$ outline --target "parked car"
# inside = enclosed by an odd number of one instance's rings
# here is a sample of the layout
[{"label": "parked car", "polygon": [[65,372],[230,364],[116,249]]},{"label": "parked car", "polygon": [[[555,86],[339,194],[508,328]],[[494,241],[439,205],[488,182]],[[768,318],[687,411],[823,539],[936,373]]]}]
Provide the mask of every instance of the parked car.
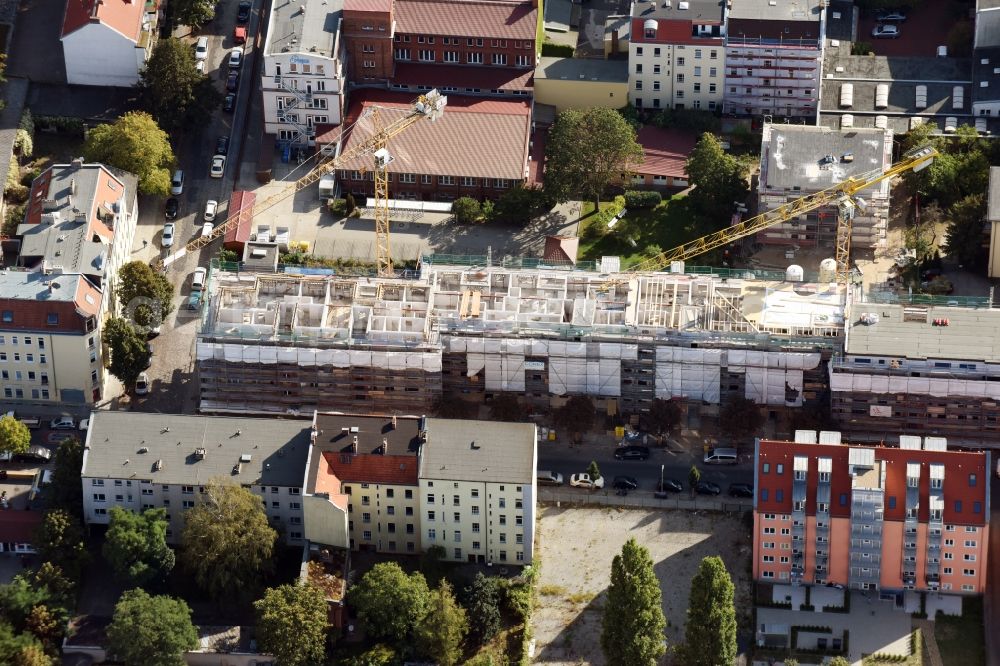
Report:
[{"label": "parked car", "polygon": [[559,486],[563,484],[563,476],[559,473],[548,471],[540,470],[536,473],[536,477],[538,485],[544,485]]},{"label": "parked car", "polygon": [[183,193],[183,189],[185,177],[183,170],[177,170],[172,174],[171,185],[171,195],[179,195]]},{"label": "parked car", "polygon": [[197,72],[204,74],[205,70],[205,65],[206,61],[202,60],[198,60],[195,64],[195,68]]},{"label": "parked car", "polygon": [[599,477],[595,480],[585,473],[571,475],[570,486],[577,487],[595,489],[604,488],[604,477]]},{"label": "parked car", "polygon": [[225,96],[223,104],[223,111],[231,113],[235,110],[236,95],[230,93]]},{"label": "parked car", "polygon": [[736,483],[729,485],[728,492],[729,496],[733,497],[752,498],[754,497],[754,488],[752,484]]},{"label": "parked car", "polygon": [[165,215],[166,219],[171,220],[175,219],[178,215],[179,207],[178,199],[172,197],[167,200],[165,206]]},{"label": "parked car", "polygon": [[218,209],[218,203],[215,199],[207,201],[203,215],[203,219],[207,222],[213,222],[216,217]]},{"label": "parked car", "polygon": [[[27,460],[47,462],[51,459],[52,455],[51,450],[41,445],[31,445],[25,453],[21,454],[21,457]],[[74,435],[67,435],[67,439],[72,438]]]},{"label": "parked car", "polygon": [[215,155],[212,159],[210,171],[210,176],[213,178],[222,178],[225,169],[226,161],[226,157],[223,155]]},{"label": "parked car", "polygon": [[227,155],[228,151],[229,143],[229,136],[218,136],[216,144],[215,153],[219,155]]},{"label": "parked car", "polygon": [[199,290],[191,292],[185,302],[184,309],[191,310],[199,310],[202,296],[202,292]]},{"label": "parked car", "polygon": [[203,267],[198,267],[193,271],[192,284],[192,290],[200,290],[204,289],[206,277],[207,277],[207,269]]},{"label": "parked car", "polygon": [[245,44],[247,36],[247,28],[244,26],[235,26],[233,34],[234,43],[242,45]]},{"label": "parked car", "polygon": [[883,38],[894,39],[900,37],[900,31],[898,26],[894,25],[878,25],[872,30],[871,34],[872,38]]},{"label": "parked car", "polygon": [[230,69],[237,69],[241,66],[242,62],[243,54],[243,47],[234,47],[230,53],[228,63]]},{"label": "parked car", "polygon": [[149,379],[147,373],[142,372],[137,379],[135,387],[135,395],[145,395],[149,393],[150,387]]},{"label": "parked car", "polygon": [[656,492],[680,492],[683,490],[683,486],[681,482],[673,479],[663,479],[662,484],[659,480],[656,485]]},{"label": "parked car", "polygon": [[50,429],[57,430],[72,430],[76,428],[76,424],[73,418],[67,415],[62,415],[50,421],[49,425]]},{"label": "parked car", "polygon": [[244,24],[248,22],[251,14],[252,4],[249,0],[243,0],[238,4],[237,23]]},{"label": "parked car", "polygon": [[619,460],[647,460],[650,455],[650,449],[645,446],[640,446],[633,445],[629,446],[619,447],[615,450],[614,457]]},{"label": "parked car", "polygon": [[231,71],[227,79],[226,85],[226,89],[231,92],[235,92],[239,86],[239,75],[238,71]]},{"label": "parked car", "polygon": [[167,222],[164,226],[161,243],[164,248],[172,247],[174,239],[175,226],[173,222]]},{"label": "parked car", "polygon": [[906,16],[902,11],[898,10],[886,9],[888,10],[882,10],[876,13],[876,20],[879,22],[902,22],[906,21]]},{"label": "parked car", "polygon": [[705,480],[701,480],[696,484],[695,489],[698,494],[716,496],[721,493],[721,488],[716,484]]},{"label": "parked car", "polygon": [[206,60],[208,56],[208,47],[209,41],[207,36],[198,37],[195,48],[195,56],[196,60],[201,61]]},{"label": "parked car", "polygon": [[638,482],[634,477],[624,476],[617,476],[613,478],[612,487],[619,490],[634,490],[638,488]]}]

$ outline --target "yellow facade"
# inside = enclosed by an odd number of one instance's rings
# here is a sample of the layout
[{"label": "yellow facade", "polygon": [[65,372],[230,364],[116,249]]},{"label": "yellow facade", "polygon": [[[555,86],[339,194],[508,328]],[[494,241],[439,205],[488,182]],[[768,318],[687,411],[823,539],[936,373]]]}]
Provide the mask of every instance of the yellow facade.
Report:
[{"label": "yellow facade", "polygon": [[567,109],[584,109],[594,107],[600,107],[617,109],[626,106],[628,102],[628,81],[600,81],[573,79],[554,79],[535,77],[535,99],[537,103],[555,106],[558,113]]}]

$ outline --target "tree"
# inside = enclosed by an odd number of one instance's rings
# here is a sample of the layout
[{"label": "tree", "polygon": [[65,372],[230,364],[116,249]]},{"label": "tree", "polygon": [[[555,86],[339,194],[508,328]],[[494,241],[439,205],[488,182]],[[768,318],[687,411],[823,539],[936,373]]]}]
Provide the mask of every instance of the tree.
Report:
[{"label": "tree", "polygon": [[592,400],[587,396],[571,396],[563,406],[555,410],[553,418],[557,426],[568,431],[575,441],[579,441],[581,433],[588,431],[593,426],[596,409]]},{"label": "tree", "polygon": [[108,319],[104,326],[103,337],[109,348],[111,358],[108,369],[129,391],[133,388],[138,377],[149,365],[151,355],[145,340],[128,321],[119,317]]},{"label": "tree", "polygon": [[644,156],[642,147],[636,142],[636,131],[617,110],[603,108],[592,108],[584,110],[565,110],[558,115],[549,135],[546,151],[545,190],[555,201],[564,202],[576,197],[592,201],[598,209],[600,196],[611,183],[640,164]]},{"label": "tree", "polygon": [[615,556],[612,565],[611,578],[604,610],[601,646],[608,663],[635,666],[653,666],[665,651],[664,629],[666,624],[661,605],[661,592],[658,580],[653,570],[653,563],[648,550],[632,538],[625,543],[620,554]]},{"label": "tree", "polygon": [[342,666],[393,666],[398,663],[398,657],[396,651],[390,646],[383,644],[377,644],[360,655],[356,655],[340,662]]},{"label": "tree", "polygon": [[110,509],[110,521],[103,548],[103,555],[118,576],[133,585],[141,586],[148,583],[164,579],[174,567],[175,559],[173,551],[166,543],[166,533],[169,523],[165,508],[148,509],[139,514],[115,506]]},{"label": "tree", "polygon": [[173,25],[185,25],[194,27],[199,26],[214,19],[215,15],[215,4],[210,0],[173,0],[171,7],[171,16]]},{"label": "tree", "polygon": [[685,642],[681,650],[685,666],[730,666],[734,663],[737,652],[737,623],[734,602],[734,585],[722,559],[717,556],[709,556],[702,559],[697,573],[692,581],[685,632]]},{"label": "tree", "polygon": [[126,315],[139,330],[157,327],[173,310],[174,287],[165,276],[153,270],[147,263],[140,261],[132,261],[119,268],[116,296]]},{"label": "tree", "polygon": [[6,415],[0,418],[0,452],[14,454],[18,454],[26,452],[30,446],[31,434],[28,428],[19,420],[13,416]]},{"label": "tree", "polygon": [[479,217],[481,213],[481,207],[479,201],[470,197],[458,197],[452,204],[452,212],[457,222],[464,224],[475,222]]},{"label": "tree", "polygon": [[723,407],[719,416],[719,422],[720,428],[724,434],[734,439],[739,439],[759,431],[764,422],[764,418],[758,406],[753,400],[743,397],[736,397]]},{"label": "tree", "polygon": [[846,658],[842,656],[836,656],[831,659],[827,664],[827,666],[851,666],[851,662]]},{"label": "tree", "polygon": [[277,534],[269,524],[260,499],[249,490],[233,484],[217,481],[207,483],[202,500],[186,512],[181,541],[183,562],[201,588],[216,599],[251,598],[255,596],[261,575],[271,570]]},{"label": "tree", "polygon": [[461,646],[469,626],[465,611],[455,600],[450,584],[443,579],[437,588],[430,592],[426,614],[415,629],[415,641],[418,651],[442,666],[453,666],[459,662],[462,654]]},{"label": "tree", "polygon": [[63,609],[51,609],[45,605],[37,605],[32,608],[26,620],[26,630],[36,637],[44,646],[46,651],[52,654],[59,654],[59,649],[63,639],[68,614]]},{"label": "tree", "polygon": [[699,469],[693,464],[689,471],[688,477],[689,485],[693,494],[695,490],[696,485],[700,482],[701,478],[701,473]]},{"label": "tree", "polygon": [[0,619],[0,663],[16,666],[51,666],[53,662],[45,653],[42,645],[31,633],[15,633],[14,627],[5,621]]},{"label": "tree", "polygon": [[194,53],[188,44],[174,37],[157,41],[137,84],[139,102],[156,120],[160,127],[168,133],[197,127],[206,123],[211,117],[212,111],[220,105],[222,98],[210,78],[196,69]]},{"label": "tree", "polygon": [[935,201],[920,209],[918,218],[904,229],[904,236],[906,247],[914,250],[917,264],[931,259],[938,250],[935,228],[942,219],[943,213],[940,207]]},{"label": "tree", "polygon": [[171,170],[176,162],[167,136],[150,115],[144,112],[128,112],[114,123],[98,125],[89,131],[83,151],[86,159],[91,162],[98,162],[113,166],[135,174],[138,178],[140,192],[149,195],[168,195],[170,191]]},{"label": "tree", "polygon": [[45,488],[43,495],[47,510],[60,509],[82,520],[82,495],[81,472],[83,464],[83,447],[79,439],[73,437],[62,442],[56,450],[53,456],[53,469],[52,480]]},{"label": "tree", "polygon": [[686,170],[690,183],[696,187],[691,196],[693,202],[701,213],[718,222],[720,227],[729,225],[729,215],[733,210],[734,202],[742,202],[746,199],[748,188],[745,176],[745,167],[733,156],[725,153],[719,140],[713,135],[707,132],[702,135],[686,161]]},{"label": "tree", "polygon": [[466,588],[465,593],[469,623],[475,635],[481,644],[485,644],[498,634],[502,626],[500,608],[501,595],[500,584],[500,579],[496,577],[488,577],[479,571],[470,587]]},{"label": "tree", "polygon": [[982,267],[985,263],[986,253],[983,248],[983,222],[986,212],[986,199],[983,194],[970,194],[956,202],[951,208],[949,216],[951,220],[947,228],[947,254],[961,264],[973,269]]},{"label": "tree", "polygon": [[35,570],[17,575],[22,578],[34,589],[38,591],[43,595],[44,601],[47,605],[68,608],[73,607],[76,583],[66,577],[59,566],[51,562],[44,562]]},{"label": "tree", "polygon": [[489,414],[491,420],[509,422],[516,422],[524,420],[525,414],[525,410],[518,400],[516,395],[508,393],[503,393],[495,395],[489,404]]},{"label": "tree", "polygon": [[62,510],[47,511],[35,536],[36,549],[45,561],[49,561],[60,567],[68,578],[79,581],[83,565],[87,559],[87,555],[83,531],[78,518]]},{"label": "tree", "polygon": [[27,644],[22,646],[12,657],[11,666],[52,666],[54,662],[40,645],[34,644]]},{"label": "tree", "polygon": [[526,225],[535,217],[551,210],[556,203],[551,194],[542,189],[536,188],[527,188],[519,185],[504,192],[494,204],[488,200],[481,205],[481,212],[484,218],[517,225]]},{"label": "tree", "polygon": [[327,630],[327,605],[323,592],[314,585],[297,584],[268,589],[263,598],[254,603],[257,620],[257,636],[261,647],[265,653],[274,655],[282,666],[306,666],[322,663],[325,657],[325,645]]},{"label": "tree", "polygon": [[429,599],[429,591],[424,577],[418,573],[406,575],[396,562],[377,563],[360,581],[348,590],[347,601],[353,607],[364,624],[369,635],[377,639],[385,639],[401,644],[410,637],[416,624],[425,614]]},{"label": "tree", "polygon": [[602,477],[599,467],[596,461],[592,460],[587,468],[586,473],[591,479],[591,480],[596,481]]},{"label": "tree", "polygon": [[644,415],[644,419],[647,429],[657,435],[661,435],[672,430],[680,423],[681,417],[681,410],[676,401],[657,398],[652,402],[648,413]]},{"label": "tree", "polygon": [[111,654],[123,661],[128,666],[184,666],[183,653],[198,647],[198,633],[191,620],[191,610],[185,602],[165,595],[151,596],[141,589],[133,589],[125,592],[116,604],[112,621],[107,630]]}]

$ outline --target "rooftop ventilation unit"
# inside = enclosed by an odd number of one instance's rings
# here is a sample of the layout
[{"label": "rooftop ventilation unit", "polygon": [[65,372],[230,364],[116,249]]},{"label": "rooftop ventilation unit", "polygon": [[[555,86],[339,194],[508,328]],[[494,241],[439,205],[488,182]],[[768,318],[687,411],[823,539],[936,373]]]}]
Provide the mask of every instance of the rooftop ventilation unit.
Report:
[{"label": "rooftop ventilation unit", "polygon": [[251,462],[252,458],[251,454],[242,454],[240,457],[240,462],[243,463],[247,463]]},{"label": "rooftop ventilation unit", "polygon": [[158,459],[154,464],[153,466],[153,470],[156,471],[161,471],[163,467],[163,463],[162,459]]},{"label": "rooftop ventilation unit", "polygon": [[196,448],[194,454],[195,460],[204,460],[207,454],[207,450],[204,448]]}]

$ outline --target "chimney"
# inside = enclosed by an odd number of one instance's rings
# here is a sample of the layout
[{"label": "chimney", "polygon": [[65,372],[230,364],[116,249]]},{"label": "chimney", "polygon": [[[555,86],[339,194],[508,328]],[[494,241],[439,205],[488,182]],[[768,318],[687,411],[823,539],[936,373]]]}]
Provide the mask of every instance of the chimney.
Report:
[{"label": "chimney", "polygon": [[352,452],[356,454],[358,453],[358,436],[354,434],[352,444]]},{"label": "chimney", "polygon": [[384,437],[383,439],[382,446],[382,454],[387,456],[388,452],[388,439]]},{"label": "chimney", "polygon": [[393,431],[397,428],[397,419],[396,415],[393,415],[392,418],[391,423]]},{"label": "chimney", "polygon": [[75,179],[71,179],[70,184],[70,191],[71,195],[76,195],[77,193],[77,188],[76,181]]},{"label": "chimney", "polygon": [[[79,157],[72,159],[71,164],[72,168],[76,169],[78,168],[82,168],[84,161],[83,157]],[[75,194],[75,189],[74,192]]]}]

